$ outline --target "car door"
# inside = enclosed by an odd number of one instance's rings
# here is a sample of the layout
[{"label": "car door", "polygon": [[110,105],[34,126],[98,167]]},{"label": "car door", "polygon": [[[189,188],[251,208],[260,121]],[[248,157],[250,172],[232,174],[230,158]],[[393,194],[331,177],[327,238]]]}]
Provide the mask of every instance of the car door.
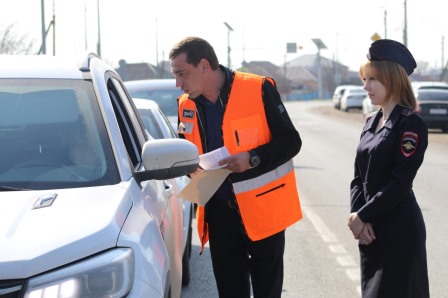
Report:
[{"label": "car door", "polygon": [[[141,156],[142,147],[147,138],[142,125],[141,119],[136,110],[132,102],[128,97],[119,79],[111,76],[107,85],[109,94],[112,100],[114,111],[119,122],[119,125],[129,157],[133,172],[141,171],[143,167]],[[156,217],[159,223],[160,230],[164,239],[167,239],[166,222],[165,213],[168,209],[170,197],[174,194],[174,190],[166,185],[165,181],[143,181],[140,186],[141,194],[146,200],[148,211]],[[153,187],[156,186],[155,193]]]},{"label": "car door", "polygon": [[[158,220],[160,231],[164,240],[168,254],[170,258],[170,264],[171,294],[175,297],[179,297],[181,292],[183,237],[183,211],[175,196],[176,190],[172,182],[168,180],[159,181],[153,180],[148,181],[143,181],[140,186],[142,195],[147,206],[148,212],[154,214]],[[132,171],[136,172],[143,169],[141,154],[143,145],[147,138],[142,120],[131,98],[125,90],[121,81],[115,77],[111,77],[107,85],[110,96],[112,100],[114,111],[119,122],[119,126],[124,139],[131,163],[133,167]],[[157,195],[153,193],[156,185],[156,189]]]}]

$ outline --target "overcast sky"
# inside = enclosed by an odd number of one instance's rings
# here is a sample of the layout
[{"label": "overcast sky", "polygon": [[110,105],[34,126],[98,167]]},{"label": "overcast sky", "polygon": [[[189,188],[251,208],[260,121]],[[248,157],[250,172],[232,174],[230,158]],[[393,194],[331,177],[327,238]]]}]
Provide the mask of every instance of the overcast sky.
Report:
[{"label": "overcast sky", "polygon": [[[174,43],[186,36],[194,35],[207,39],[214,47],[222,64],[227,65],[228,36],[230,36],[231,68],[238,68],[242,61],[270,61],[278,65],[304,54],[313,54],[318,51],[311,39],[320,38],[328,49],[321,49],[321,55],[346,65],[355,71],[364,59],[374,33],[403,42],[404,18],[404,0],[380,0],[376,1],[358,0],[279,0],[275,1],[257,0],[233,0],[221,1],[199,0],[188,1],[184,0],[44,0],[46,28],[55,14],[56,26],[56,54],[77,57],[86,49],[96,52],[98,37],[98,1],[100,9],[101,58],[116,68],[120,59],[125,59],[128,63],[147,62],[154,64],[158,61],[167,60],[168,52]],[[433,67],[442,68],[442,41],[448,27],[447,2],[440,0],[407,0],[407,14],[408,46],[417,61],[426,63]],[[40,46],[42,38],[41,0],[19,0],[9,1],[3,0],[0,16],[0,29],[15,23],[16,32],[26,35]],[[303,48],[294,53],[286,54],[286,45],[292,41]],[[47,54],[52,54],[53,44],[53,34],[51,30],[47,39]],[[228,23],[233,29],[230,33],[224,22]],[[448,56],[443,58],[447,63]]]}]

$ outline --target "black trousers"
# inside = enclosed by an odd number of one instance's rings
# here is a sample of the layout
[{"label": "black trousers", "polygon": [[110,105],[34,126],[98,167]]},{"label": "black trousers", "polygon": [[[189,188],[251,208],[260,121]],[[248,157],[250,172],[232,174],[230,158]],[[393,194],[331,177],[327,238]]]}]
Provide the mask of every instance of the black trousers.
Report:
[{"label": "black trousers", "polygon": [[285,245],[285,235],[284,231],[258,241],[250,241],[245,234],[236,208],[222,200],[213,200],[206,210],[209,229],[209,241],[213,270],[220,298],[249,298],[251,283],[254,298],[276,298],[281,297],[283,282],[283,273],[284,269],[283,260]]}]

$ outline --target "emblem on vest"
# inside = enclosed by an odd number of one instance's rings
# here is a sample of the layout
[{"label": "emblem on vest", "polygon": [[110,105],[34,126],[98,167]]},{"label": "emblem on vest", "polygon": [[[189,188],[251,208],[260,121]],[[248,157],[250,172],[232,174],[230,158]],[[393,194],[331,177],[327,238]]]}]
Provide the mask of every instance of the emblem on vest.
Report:
[{"label": "emblem on vest", "polygon": [[194,115],[194,110],[183,109],[182,114],[183,117],[186,118],[193,119]]}]

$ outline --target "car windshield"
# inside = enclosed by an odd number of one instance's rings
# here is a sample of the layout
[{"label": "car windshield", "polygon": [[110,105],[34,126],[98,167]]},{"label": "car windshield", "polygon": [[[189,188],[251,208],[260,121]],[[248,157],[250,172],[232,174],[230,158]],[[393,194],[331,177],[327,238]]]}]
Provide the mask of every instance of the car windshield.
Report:
[{"label": "car windshield", "polygon": [[35,189],[46,189],[80,187],[110,184],[118,181],[117,168],[112,158],[113,154],[91,82],[79,80],[23,79],[0,79],[0,188]]}]

